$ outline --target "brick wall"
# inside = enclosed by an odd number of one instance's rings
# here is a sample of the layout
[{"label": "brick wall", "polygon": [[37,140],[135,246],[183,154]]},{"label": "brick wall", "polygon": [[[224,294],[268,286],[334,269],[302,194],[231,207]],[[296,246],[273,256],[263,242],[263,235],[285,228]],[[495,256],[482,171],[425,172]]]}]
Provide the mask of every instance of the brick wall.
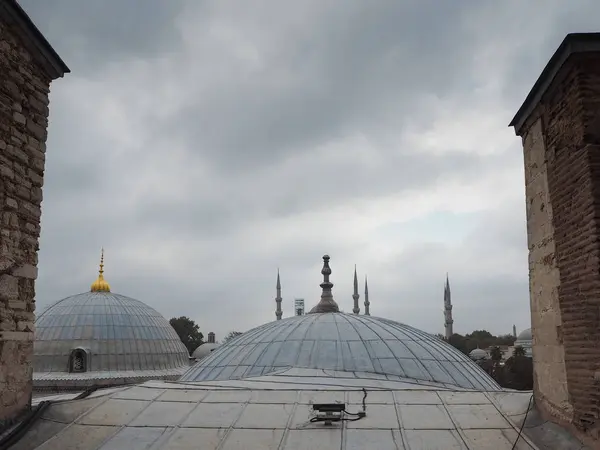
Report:
[{"label": "brick wall", "polygon": [[34,281],[37,275],[37,257],[45,157],[45,144],[47,133],[50,77],[44,75],[9,25],[0,22],[0,422],[13,417],[29,405],[31,396],[32,354],[35,301]]},{"label": "brick wall", "polygon": [[594,373],[600,369],[599,333],[600,329],[600,197],[597,192],[600,187],[600,175],[598,153],[600,149],[591,142],[586,129],[590,124],[590,118],[600,112],[593,102],[600,100],[600,82],[594,86],[592,74],[600,68],[592,63],[595,58],[585,57],[574,57],[564,71],[564,78],[548,93],[542,118],[546,125],[549,191],[553,206],[557,260],[560,274],[559,300],[563,323],[562,332],[569,394],[573,408],[573,423],[578,428],[595,434],[598,430],[600,393],[594,381]]},{"label": "brick wall", "polygon": [[[527,189],[528,218],[529,235],[549,235],[544,244],[546,251],[541,253],[530,245],[530,278],[536,396],[538,404],[559,418],[568,419],[579,432],[588,437],[598,439],[600,431],[600,385],[597,380],[600,374],[600,52],[573,54],[560,70],[525,125],[524,140],[527,185],[532,184],[532,171],[527,169],[527,161],[534,159],[545,166],[547,183],[547,202],[544,206],[551,223],[543,224],[538,220],[542,206],[533,189]],[[533,156],[537,151],[534,145],[527,145],[527,139],[536,134],[536,126],[543,141],[543,155]],[[566,373],[566,393],[562,388]]]}]

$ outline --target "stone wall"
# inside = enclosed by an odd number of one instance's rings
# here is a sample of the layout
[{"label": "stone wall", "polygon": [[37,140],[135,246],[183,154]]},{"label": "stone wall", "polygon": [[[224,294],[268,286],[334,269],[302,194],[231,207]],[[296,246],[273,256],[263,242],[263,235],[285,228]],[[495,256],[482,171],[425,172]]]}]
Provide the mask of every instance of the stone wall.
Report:
[{"label": "stone wall", "polygon": [[538,119],[526,133],[523,139],[525,170],[527,231],[529,255],[530,302],[533,336],[532,344],[534,367],[534,388],[537,400],[544,402],[554,415],[570,421],[572,413],[572,408],[568,399],[566,371],[563,345],[559,333],[562,322],[558,296],[560,276],[556,261],[553,219],[553,210],[548,187],[546,151],[543,132],[542,120]]},{"label": "stone wall", "polygon": [[0,21],[0,359],[0,422],[13,417],[30,405],[32,382],[32,363],[35,299],[34,281],[37,276],[37,257],[40,223],[43,179],[45,160],[45,144],[47,133],[50,76],[44,75],[11,26]]},{"label": "stone wall", "polygon": [[598,439],[600,430],[600,304],[600,51],[572,54],[547,88],[536,108],[519,132],[524,136],[530,259],[530,276],[535,392],[538,405],[559,419],[570,422],[581,435],[588,438]]}]

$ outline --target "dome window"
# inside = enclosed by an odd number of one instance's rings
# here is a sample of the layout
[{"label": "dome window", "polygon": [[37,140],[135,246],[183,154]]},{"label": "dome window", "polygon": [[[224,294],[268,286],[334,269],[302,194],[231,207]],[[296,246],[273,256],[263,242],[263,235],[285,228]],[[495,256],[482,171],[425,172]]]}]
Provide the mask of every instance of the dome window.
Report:
[{"label": "dome window", "polygon": [[88,361],[88,355],[85,349],[79,348],[75,348],[77,349],[72,350],[69,363],[69,372],[74,373],[82,373],[87,371]]}]

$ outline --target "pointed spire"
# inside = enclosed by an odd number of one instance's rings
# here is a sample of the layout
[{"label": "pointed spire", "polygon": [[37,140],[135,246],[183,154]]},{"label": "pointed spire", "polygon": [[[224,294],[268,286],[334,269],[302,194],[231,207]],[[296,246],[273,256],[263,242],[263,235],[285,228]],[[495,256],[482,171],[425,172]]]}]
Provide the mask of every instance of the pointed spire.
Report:
[{"label": "pointed spire", "polygon": [[281,305],[282,301],[281,292],[281,285],[280,280],[279,267],[277,271],[276,293],[276,320],[281,320],[282,316],[282,312]]},{"label": "pointed spire", "polygon": [[370,316],[370,306],[368,288],[368,284],[367,277],[365,274],[365,302],[364,300],[365,311],[364,315]]},{"label": "pointed spire", "polygon": [[354,277],[354,288],[353,297],[352,295],[354,302],[353,312],[354,314],[358,314],[360,313],[359,302],[358,304],[359,299],[358,288],[358,282],[357,275],[356,266],[355,264]]},{"label": "pointed spire", "polygon": [[105,280],[103,275],[104,271],[104,252],[102,247],[101,252],[101,256],[99,268],[99,274],[97,279],[92,284],[90,290],[92,292],[110,292],[110,285]]},{"label": "pointed spire", "polygon": [[332,292],[333,283],[330,282],[329,277],[332,272],[329,263],[330,257],[324,254],[323,258],[324,264],[321,272],[324,277],[324,281],[320,285],[322,292],[320,302],[314,307],[313,307],[309,313],[318,313],[339,312],[339,308],[333,297]]},{"label": "pointed spire", "polygon": [[449,277],[447,272],[445,287],[444,285],[444,313],[445,321],[444,325],[445,329],[445,339],[448,341],[453,334],[453,322],[452,313],[451,294],[449,282]]}]

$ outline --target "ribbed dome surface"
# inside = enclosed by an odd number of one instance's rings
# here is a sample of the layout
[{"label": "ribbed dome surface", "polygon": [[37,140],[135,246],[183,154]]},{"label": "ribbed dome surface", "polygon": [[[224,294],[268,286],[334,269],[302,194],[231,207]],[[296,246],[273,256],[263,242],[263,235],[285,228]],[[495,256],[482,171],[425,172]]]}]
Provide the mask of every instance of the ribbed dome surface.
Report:
[{"label": "ribbed dome surface", "polygon": [[263,325],[245,333],[220,347],[187,371],[180,380],[185,382],[237,379],[258,376],[289,367],[352,372],[365,372],[404,377],[417,380],[443,383],[470,389],[485,390],[500,390],[498,384],[466,356],[447,343],[433,336],[406,325],[389,320],[369,316],[338,313],[325,313],[297,316]]},{"label": "ribbed dome surface", "polygon": [[88,371],[112,371],[167,370],[189,364],[188,352],[176,333],[167,320],[155,310],[142,302],[122,295],[108,292],[88,292],[65,298],[55,303],[38,316],[35,324],[34,361],[34,372],[67,372],[69,357],[73,349],[79,347],[88,349],[91,356]]}]

